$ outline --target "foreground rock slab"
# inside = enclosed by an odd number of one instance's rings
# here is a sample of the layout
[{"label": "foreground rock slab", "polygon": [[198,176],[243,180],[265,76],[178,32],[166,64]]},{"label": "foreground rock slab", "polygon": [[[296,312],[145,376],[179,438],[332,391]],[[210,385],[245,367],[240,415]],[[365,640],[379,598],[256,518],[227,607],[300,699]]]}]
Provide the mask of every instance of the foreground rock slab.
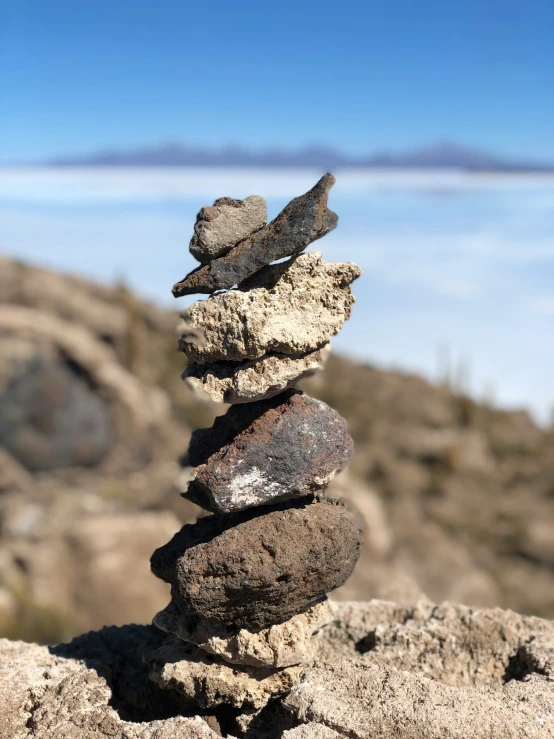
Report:
[{"label": "foreground rock slab", "polygon": [[320,725],[354,739],[367,739],[371,737],[401,737],[405,739],[525,739],[554,737],[554,715],[553,711],[554,685],[543,676],[532,676],[527,683],[513,681],[501,688],[474,688],[449,686],[428,678],[355,660],[306,669],[284,704],[305,723]]},{"label": "foreground rock slab", "polygon": [[[425,601],[409,607],[383,601],[335,604],[334,620],[316,634],[317,653],[314,663],[300,670],[237,669],[207,654],[153,627],[128,626],[107,628],[78,637],[69,644],[50,648],[0,640],[0,738],[16,739],[214,739],[218,719],[224,735],[254,739],[336,739],[343,736],[364,739],[554,739],[554,623],[497,609],[475,609],[449,603],[435,605]],[[162,676],[163,664],[171,669]]]},{"label": "foreground rock slab", "polygon": [[312,375],[322,369],[329,353],[330,345],[302,355],[290,356],[282,354],[268,354],[254,360],[237,363],[220,362],[203,364],[189,363],[182,377],[196,395],[204,399],[233,404],[249,403],[271,397],[285,391],[301,379]]},{"label": "foreground rock slab", "polygon": [[238,284],[265,266],[276,260],[301,252],[312,242],[322,237],[335,228],[338,220],[338,216],[327,208],[328,194],[336,179],[330,174],[325,174],[312,189],[305,194],[291,201],[277,217],[264,228],[245,239],[223,256],[192,272],[183,280],[173,286],[173,295],[177,297],[197,293],[211,293],[221,289],[228,289]]},{"label": "foreground rock slab", "polygon": [[327,405],[296,390],[290,390],[271,399],[233,407],[224,415],[217,417],[211,428],[195,430],[192,435],[188,455],[194,478],[184,495],[205,509],[219,513],[226,513],[317,492],[331,480],[335,473],[346,465],[353,453],[353,442],[347,431],[344,419]]},{"label": "foreground rock slab", "polygon": [[314,658],[316,644],[313,635],[333,619],[333,608],[327,600],[280,624],[274,625],[254,633],[243,628],[237,633],[223,626],[216,635],[199,625],[196,629],[188,630],[184,627],[184,620],[172,602],[154,617],[153,623],[160,629],[201,647],[204,651],[219,656],[229,663],[258,667],[279,668],[309,662]]},{"label": "foreground rock slab", "polygon": [[189,250],[192,255],[203,264],[223,255],[241,241],[266,225],[267,221],[267,204],[262,197],[254,195],[241,200],[226,197],[217,199],[213,205],[202,208],[198,214],[193,237],[190,243]]},{"label": "foreground rock slab", "polygon": [[241,289],[228,291],[194,303],[183,315],[185,328],[179,341],[179,347],[192,362],[202,363],[220,361],[239,361],[256,359],[272,352],[290,355],[302,355],[325,346],[350,316],[354,298],[349,285],[362,274],[360,268],[352,263],[326,263],[318,252],[311,252],[295,258],[291,263],[284,262],[266,267]]},{"label": "foreground rock slab", "polygon": [[361,542],[361,533],[354,522],[352,515],[342,504],[322,497],[312,502],[298,499],[270,507],[261,507],[223,516],[214,515],[203,518],[193,525],[185,525],[166,546],[156,550],[151,560],[152,572],[172,585],[172,600],[183,617],[185,629],[194,629],[200,620],[216,633],[221,624],[232,623],[238,629],[259,630],[285,621],[315,605],[330,591],[342,584],[351,573],[358,558]]},{"label": "foreground rock slab", "polygon": [[534,673],[554,677],[554,622],[528,616],[522,616],[503,609],[473,609],[466,606],[448,603],[436,605],[424,599],[416,605],[407,607],[384,601],[335,604],[335,619],[324,630],[319,643],[317,659],[327,663],[362,658],[385,669],[396,669],[432,678],[442,683],[457,686],[490,687],[501,686],[512,680],[522,681]]},{"label": "foreground rock slab", "polygon": [[[160,689],[148,679],[148,673],[132,653],[141,655],[145,645],[144,634],[150,632],[147,641],[155,641],[154,629],[146,627],[122,627],[79,637],[72,645],[51,648],[0,639],[0,738],[5,739],[212,739],[219,737],[198,714],[198,709],[187,717],[185,703],[181,697]],[[122,696],[130,699],[124,706],[121,700]]]}]

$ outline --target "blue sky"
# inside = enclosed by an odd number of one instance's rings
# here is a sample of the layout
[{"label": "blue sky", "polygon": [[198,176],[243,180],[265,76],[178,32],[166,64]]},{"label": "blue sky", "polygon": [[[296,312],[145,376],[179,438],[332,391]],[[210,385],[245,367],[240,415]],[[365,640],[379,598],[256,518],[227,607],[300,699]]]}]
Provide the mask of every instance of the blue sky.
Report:
[{"label": "blue sky", "polygon": [[506,154],[554,161],[554,3],[550,0],[467,0],[455,3],[435,0],[371,2],[281,1],[277,3],[168,0],[47,0],[3,0],[0,34],[0,162],[29,161],[111,147],[130,147],[172,140],[193,144],[219,145],[238,143],[255,147],[328,143],[351,153],[407,148],[438,140],[452,140]]}]

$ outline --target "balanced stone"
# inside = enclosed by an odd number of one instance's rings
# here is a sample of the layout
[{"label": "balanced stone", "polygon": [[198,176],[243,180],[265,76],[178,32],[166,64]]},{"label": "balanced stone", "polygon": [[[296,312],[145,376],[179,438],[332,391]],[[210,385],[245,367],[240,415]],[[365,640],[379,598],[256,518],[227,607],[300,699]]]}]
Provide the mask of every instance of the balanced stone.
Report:
[{"label": "balanced stone", "polygon": [[287,694],[297,680],[302,669],[301,665],[288,667],[278,670],[274,669],[245,666],[239,669],[236,665],[230,665],[193,645],[176,639],[145,655],[145,659],[150,669],[149,678],[164,689],[173,690],[183,695],[199,707],[205,709],[222,705],[249,710],[262,708],[271,700]]},{"label": "balanced stone", "polygon": [[320,349],[300,355],[268,354],[257,359],[240,362],[189,363],[182,376],[186,383],[197,396],[217,402],[236,404],[247,403],[271,397],[287,389],[303,378],[322,370],[331,347],[327,345]]},{"label": "balanced stone", "polygon": [[237,361],[256,359],[271,352],[293,355],[305,354],[323,347],[340,330],[345,320],[349,319],[354,298],[349,285],[361,274],[360,268],[351,263],[326,263],[317,251],[298,256],[290,261],[268,266],[262,270],[242,289],[228,291],[194,303],[182,316],[188,328],[179,341],[179,347],[192,362]]},{"label": "balanced stone", "polygon": [[285,621],[321,601],[326,593],[340,586],[352,572],[360,551],[361,533],[355,524],[349,511],[338,501],[322,497],[312,502],[307,499],[297,499],[269,507],[260,507],[230,514],[208,516],[191,525],[185,525],[170,542],[156,551],[151,560],[152,572],[172,585],[172,599],[184,619],[185,629],[195,629],[201,620],[215,630],[220,624],[231,623],[238,629],[259,630]]},{"label": "balanced stone", "polygon": [[215,632],[202,628],[202,624],[191,630],[187,629],[183,618],[173,602],[155,616],[153,622],[159,629],[175,635],[183,640],[197,645],[207,652],[219,656],[229,663],[271,668],[280,668],[311,661],[315,653],[317,642],[313,637],[316,632],[333,620],[334,610],[327,599],[304,612],[294,616],[283,623],[274,625],[256,632],[241,629],[237,631],[225,623]]},{"label": "balanced stone", "polygon": [[353,443],[343,418],[323,402],[312,398],[297,390],[290,390],[271,399],[231,407],[225,415],[217,417],[212,427],[193,431],[188,455],[194,476],[184,496],[206,509],[218,513],[226,513],[317,492],[329,482],[335,474],[345,466],[353,453]]},{"label": "balanced stone", "polygon": [[246,238],[224,255],[195,270],[172,288],[175,297],[197,293],[211,293],[221,289],[228,289],[240,283],[263,267],[276,260],[299,253],[315,240],[322,237],[335,228],[338,220],[338,216],[327,208],[328,193],[336,179],[330,174],[325,174],[309,192],[292,200],[274,220],[259,231]]},{"label": "balanced stone", "polygon": [[226,197],[217,199],[212,206],[203,207],[198,213],[193,237],[190,243],[189,250],[194,257],[203,264],[223,255],[245,238],[264,227],[267,222],[267,203],[261,196],[254,195],[241,200]]}]

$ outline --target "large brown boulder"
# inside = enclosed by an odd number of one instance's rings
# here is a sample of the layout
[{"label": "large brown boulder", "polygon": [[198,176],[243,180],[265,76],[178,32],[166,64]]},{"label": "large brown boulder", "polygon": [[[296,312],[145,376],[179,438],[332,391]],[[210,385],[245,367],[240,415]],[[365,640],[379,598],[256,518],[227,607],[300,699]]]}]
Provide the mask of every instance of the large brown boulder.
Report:
[{"label": "large brown boulder", "polygon": [[233,624],[235,628],[260,629],[284,621],[314,605],[327,593],[342,584],[352,572],[360,551],[361,535],[350,512],[339,502],[323,498],[315,501],[300,499],[268,508],[262,507],[224,516],[209,516],[192,525],[187,525],[166,545],[155,552],[150,561],[154,574],[172,584],[172,600],[191,629],[199,620],[219,624]]}]

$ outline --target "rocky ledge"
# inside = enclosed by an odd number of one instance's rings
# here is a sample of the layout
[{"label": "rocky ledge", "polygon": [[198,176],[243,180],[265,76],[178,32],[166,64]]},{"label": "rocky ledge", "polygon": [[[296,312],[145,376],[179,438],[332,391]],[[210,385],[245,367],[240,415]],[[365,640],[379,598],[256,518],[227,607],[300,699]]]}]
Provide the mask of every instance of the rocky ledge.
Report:
[{"label": "rocky ledge", "polygon": [[501,610],[474,610],[462,605],[421,603],[409,607],[383,601],[335,604],[331,622],[321,628],[312,642],[315,651],[308,665],[280,670],[251,666],[236,680],[232,667],[220,658],[150,626],[111,627],[76,638],[69,644],[50,647],[0,640],[0,738],[85,739],[111,737],[130,739],[215,739],[219,736],[296,739],[374,739],[546,739],[554,737],[554,623]]}]

